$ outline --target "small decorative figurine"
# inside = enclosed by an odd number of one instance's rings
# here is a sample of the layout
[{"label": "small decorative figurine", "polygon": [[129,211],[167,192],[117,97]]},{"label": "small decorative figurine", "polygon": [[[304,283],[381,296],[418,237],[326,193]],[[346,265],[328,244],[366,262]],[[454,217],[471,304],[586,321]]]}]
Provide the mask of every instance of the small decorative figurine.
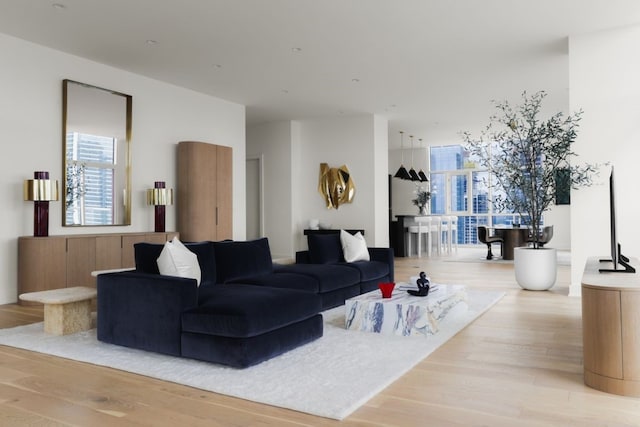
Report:
[{"label": "small decorative figurine", "polygon": [[415,296],[427,296],[429,292],[430,284],[429,280],[426,278],[426,274],[424,271],[419,273],[419,277],[416,281],[417,287],[418,285],[418,290],[407,290],[408,293]]}]

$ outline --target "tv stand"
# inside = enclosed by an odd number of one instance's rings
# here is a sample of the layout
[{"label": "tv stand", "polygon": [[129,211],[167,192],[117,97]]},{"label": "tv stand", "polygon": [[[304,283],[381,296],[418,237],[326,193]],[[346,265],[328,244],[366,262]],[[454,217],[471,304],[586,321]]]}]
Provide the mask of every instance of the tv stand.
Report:
[{"label": "tv stand", "polygon": [[[635,273],[636,269],[630,265],[630,261],[628,257],[627,257],[621,253],[621,247],[618,243],[618,261],[616,266],[615,262],[611,259],[600,259],[599,262],[609,262],[614,264],[612,269],[600,268],[599,271],[600,273],[607,272],[631,273]],[[622,268],[617,268],[619,264]]]},{"label": "tv stand", "polygon": [[[640,328],[640,275],[636,274],[617,275],[601,274],[597,271],[601,261],[596,256],[587,260],[582,280],[582,311],[584,380],[587,386],[606,392],[627,396],[640,397],[640,337],[637,332]],[[633,263],[640,262],[634,258]]]}]

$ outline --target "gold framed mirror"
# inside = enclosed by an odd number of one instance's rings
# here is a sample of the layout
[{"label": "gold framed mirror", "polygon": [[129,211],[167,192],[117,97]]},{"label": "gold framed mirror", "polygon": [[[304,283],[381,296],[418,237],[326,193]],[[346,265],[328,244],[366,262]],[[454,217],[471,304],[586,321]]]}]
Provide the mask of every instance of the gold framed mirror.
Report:
[{"label": "gold framed mirror", "polygon": [[63,82],[63,170],[64,174],[62,195],[63,203],[62,226],[131,225],[131,138],[132,116],[132,96],[66,79]]}]

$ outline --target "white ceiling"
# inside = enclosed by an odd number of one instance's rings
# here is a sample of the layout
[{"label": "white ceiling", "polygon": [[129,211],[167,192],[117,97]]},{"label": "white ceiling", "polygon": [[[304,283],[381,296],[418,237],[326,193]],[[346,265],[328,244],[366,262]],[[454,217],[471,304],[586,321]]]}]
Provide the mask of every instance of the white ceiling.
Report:
[{"label": "white ceiling", "polygon": [[246,105],[248,123],[365,113],[379,114],[389,119],[391,136],[400,129],[429,141],[456,140],[458,131],[475,130],[485,123],[491,111],[490,99],[517,99],[524,89],[531,92],[543,89],[548,92],[547,105],[555,110],[568,108],[568,36],[640,23],[640,0],[48,0],[0,0],[0,32],[123,69]]}]

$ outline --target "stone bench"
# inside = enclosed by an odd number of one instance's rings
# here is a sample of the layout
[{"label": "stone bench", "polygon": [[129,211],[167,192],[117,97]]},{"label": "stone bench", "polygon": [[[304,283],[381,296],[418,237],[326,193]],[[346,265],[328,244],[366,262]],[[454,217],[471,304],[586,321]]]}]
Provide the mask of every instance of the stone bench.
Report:
[{"label": "stone bench", "polygon": [[44,328],[45,332],[56,335],[64,335],[91,329],[92,324],[91,313],[91,305],[92,299],[96,298],[97,292],[95,288],[79,286],[36,292],[26,293],[19,295],[20,300],[43,303],[44,305]]}]

